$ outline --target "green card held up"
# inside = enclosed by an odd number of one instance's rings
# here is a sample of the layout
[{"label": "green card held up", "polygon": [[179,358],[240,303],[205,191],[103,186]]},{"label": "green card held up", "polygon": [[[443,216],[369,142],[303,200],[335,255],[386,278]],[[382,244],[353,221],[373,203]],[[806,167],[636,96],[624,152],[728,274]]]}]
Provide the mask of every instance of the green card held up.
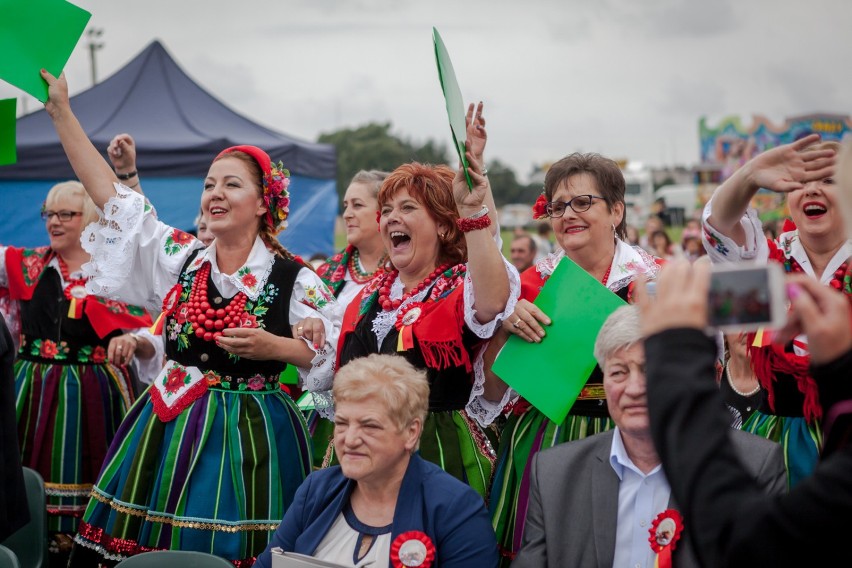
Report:
[{"label": "green card held up", "polygon": [[546,335],[541,343],[529,343],[513,334],[496,357],[492,370],[517,392],[555,423],[562,423],[596,365],[593,350],[596,337],[606,318],[625,302],[570,259],[564,256],[533,303],[551,318],[552,325],[545,327]]},{"label": "green card held up", "polygon": [[90,13],[63,0],[0,0],[0,78],[28,93],[44,103],[48,100],[48,87],[40,75],[40,69],[44,68],[56,77],[61,73],[91,17]]},{"label": "green card held up", "polygon": [[0,99],[0,166],[12,164],[16,163],[16,105],[17,99]]},{"label": "green card held up", "polygon": [[465,153],[466,132],[465,107],[463,99],[447,49],[438,31],[433,26],[433,39],[439,78],[446,105],[454,147],[464,168],[468,188],[473,189],[473,184],[468,171],[468,164]]}]

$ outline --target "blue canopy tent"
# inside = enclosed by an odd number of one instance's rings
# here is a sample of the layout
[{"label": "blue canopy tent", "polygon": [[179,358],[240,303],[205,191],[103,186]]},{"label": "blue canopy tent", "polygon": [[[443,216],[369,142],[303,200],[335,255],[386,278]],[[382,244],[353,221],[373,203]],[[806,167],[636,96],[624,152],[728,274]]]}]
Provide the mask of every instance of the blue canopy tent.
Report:
[{"label": "blue canopy tent", "polygon": [[[336,154],[333,146],[302,141],[257,124],[234,112],[194,82],[177,64],[158,41],[154,41],[124,67],[104,81],[72,98],[72,107],[91,140],[106,158],[106,147],[114,135],[125,132],[133,136],[137,146],[137,163],[143,190],[157,210],[159,218],[167,224],[186,230],[194,229],[194,221],[199,209],[202,181],[213,158],[224,148],[239,144],[251,144],[265,149],[274,161],[280,160],[291,172],[291,210],[287,230],[281,233],[280,240],[289,250],[306,258],[316,252],[330,254],[334,249],[334,226],[338,205],[336,189]],[[0,194],[4,203],[0,215],[0,243],[19,246],[47,245],[48,240],[40,214],[40,206],[52,184],[75,177],[46,112],[41,109],[17,120],[17,164],[0,167]]]}]

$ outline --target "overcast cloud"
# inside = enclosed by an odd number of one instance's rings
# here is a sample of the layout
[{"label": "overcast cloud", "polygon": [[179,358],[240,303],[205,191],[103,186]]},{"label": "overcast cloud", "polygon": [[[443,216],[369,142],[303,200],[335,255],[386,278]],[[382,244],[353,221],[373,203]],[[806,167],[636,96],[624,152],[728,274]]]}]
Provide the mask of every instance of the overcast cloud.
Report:
[{"label": "overcast cloud", "polygon": [[[525,0],[521,2],[431,0],[427,3],[396,0],[74,0],[76,4],[94,13],[90,25],[105,30],[97,57],[99,79],[109,76],[157,38],[195,81],[238,112],[287,134],[314,141],[320,133],[377,121],[392,121],[394,133],[420,142],[430,138],[449,142],[449,130],[434,63],[430,28],[437,27],[448,47],[465,99],[485,101],[489,132],[488,157],[505,161],[525,180],[534,164],[558,159],[573,150],[597,151],[614,158],[628,158],[656,165],[692,164],[698,161],[698,120],[704,114],[714,123],[724,116],[737,113],[748,124],[753,114],[762,114],[779,123],[784,117],[819,111],[851,114],[852,75],[846,71],[852,44],[847,27],[852,19],[852,3],[847,0],[815,0],[805,3],[786,0]],[[84,37],[71,57],[65,71],[73,94],[91,87],[89,53]],[[21,91],[0,82],[0,97],[22,96]],[[25,105],[30,112],[41,105],[31,97]]]}]

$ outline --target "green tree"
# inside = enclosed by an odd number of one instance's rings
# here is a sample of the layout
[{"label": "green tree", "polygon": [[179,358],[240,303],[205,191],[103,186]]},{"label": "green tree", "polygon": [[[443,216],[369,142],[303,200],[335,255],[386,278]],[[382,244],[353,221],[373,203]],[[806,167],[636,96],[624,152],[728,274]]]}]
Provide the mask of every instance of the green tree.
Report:
[{"label": "green tree", "polygon": [[435,164],[449,164],[446,146],[430,139],[423,144],[417,144],[409,140],[403,139],[391,133],[391,122],[385,123],[371,123],[355,128],[347,128],[319,135],[318,142],[332,144],[336,147],[338,164],[337,171],[337,183],[338,195],[342,198],[353,175],[361,169],[369,170],[374,169],[391,171],[403,163],[414,161]]}]

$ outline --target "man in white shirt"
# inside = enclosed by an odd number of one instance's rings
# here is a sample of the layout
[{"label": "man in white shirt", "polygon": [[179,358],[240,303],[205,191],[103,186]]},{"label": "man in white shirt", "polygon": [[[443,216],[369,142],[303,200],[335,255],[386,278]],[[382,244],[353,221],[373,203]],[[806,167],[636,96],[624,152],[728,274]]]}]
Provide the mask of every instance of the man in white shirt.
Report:
[{"label": "man in white shirt", "polygon": [[[661,567],[666,564],[680,568],[698,566],[692,551],[688,527],[684,527],[676,504],[671,501],[670,488],[651,438],[644,369],[644,353],[637,306],[622,306],[610,315],[599,332],[595,346],[595,356],[604,374],[603,382],[609,414],[615,424],[615,429],[557,446],[539,453],[534,458],[530,479],[530,496],[522,547],[511,568],[602,567],[653,568],[659,554]],[[752,474],[768,493],[780,493],[786,490],[786,476],[782,451],[778,444],[740,430],[730,429],[731,442]]]}]

